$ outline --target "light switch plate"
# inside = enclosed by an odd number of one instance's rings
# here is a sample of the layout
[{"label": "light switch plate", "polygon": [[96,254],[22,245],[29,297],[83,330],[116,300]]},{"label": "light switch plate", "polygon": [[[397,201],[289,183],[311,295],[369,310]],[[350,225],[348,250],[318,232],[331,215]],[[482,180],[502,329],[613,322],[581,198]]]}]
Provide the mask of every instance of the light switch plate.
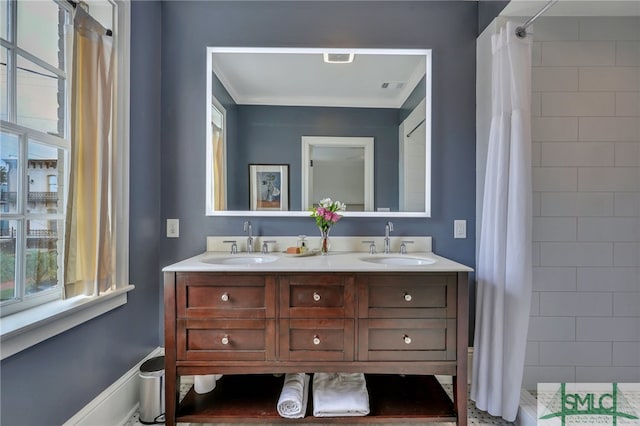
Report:
[{"label": "light switch plate", "polygon": [[167,238],[178,238],[179,236],[179,219],[167,219],[167,225],[166,234]]},{"label": "light switch plate", "polygon": [[457,239],[465,239],[467,238],[466,233],[466,220],[454,220],[454,238]]}]

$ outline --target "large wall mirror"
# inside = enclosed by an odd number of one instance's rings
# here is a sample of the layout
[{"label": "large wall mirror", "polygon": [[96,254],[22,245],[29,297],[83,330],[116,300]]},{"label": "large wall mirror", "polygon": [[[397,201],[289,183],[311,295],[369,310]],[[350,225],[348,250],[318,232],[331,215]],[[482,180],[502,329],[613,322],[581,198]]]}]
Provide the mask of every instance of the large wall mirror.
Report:
[{"label": "large wall mirror", "polygon": [[307,216],[310,208],[322,198],[329,197],[347,204],[346,216],[365,217],[430,217],[431,115],[431,51],[414,49],[233,48],[208,47],[207,51],[206,214],[228,216]]}]

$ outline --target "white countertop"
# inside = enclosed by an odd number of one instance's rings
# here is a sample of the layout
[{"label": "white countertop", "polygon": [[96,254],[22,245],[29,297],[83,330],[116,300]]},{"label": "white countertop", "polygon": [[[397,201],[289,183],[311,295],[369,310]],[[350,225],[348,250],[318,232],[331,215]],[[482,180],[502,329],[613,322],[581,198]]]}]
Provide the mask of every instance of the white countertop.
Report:
[{"label": "white countertop", "polygon": [[[453,261],[430,252],[413,252],[403,255],[395,253],[387,255],[382,254],[370,255],[365,252],[342,252],[336,251],[324,256],[317,254],[305,256],[295,255],[290,255],[280,252],[271,252],[265,255],[258,253],[249,254],[245,253],[231,254],[227,252],[206,252],[165,267],[162,272],[473,272],[472,268]],[[417,259],[433,263],[417,265],[406,265],[373,263],[361,259],[385,258]],[[266,263],[236,264],[220,264],[215,262],[235,261],[240,262],[247,257],[267,258],[276,260]]]}]

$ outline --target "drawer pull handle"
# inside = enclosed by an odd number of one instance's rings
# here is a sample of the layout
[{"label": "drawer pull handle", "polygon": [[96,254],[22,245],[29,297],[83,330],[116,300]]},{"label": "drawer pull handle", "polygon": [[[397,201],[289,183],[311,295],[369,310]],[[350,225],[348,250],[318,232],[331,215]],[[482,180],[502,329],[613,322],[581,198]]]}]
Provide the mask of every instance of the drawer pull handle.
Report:
[{"label": "drawer pull handle", "polygon": [[408,335],[404,335],[403,337],[404,343],[408,345],[409,344],[411,344],[412,340]]},{"label": "drawer pull handle", "polygon": [[319,345],[321,343],[320,339],[316,334],[313,339],[313,344],[315,345]]},{"label": "drawer pull handle", "polygon": [[406,302],[410,302],[412,299],[412,298],[411,294],[407,293],[404,294],[404,299]]},{"label": "drawer pull handle", "polygon": [[224,345],[228,345],[229,343],[229,337],[225,335],[221,340],[221,343]]},{"label": "drawer pull handle", "polygon": [[225,293],[221,295],[221,299],[224,303],[225,302],[229,301],[229,297],[228,293]]},{"label": "drawer pull handle", "polygon": [[314,292],[313,295],[313,300],[317,302],[321,300],[321,295],[316,292]]}]

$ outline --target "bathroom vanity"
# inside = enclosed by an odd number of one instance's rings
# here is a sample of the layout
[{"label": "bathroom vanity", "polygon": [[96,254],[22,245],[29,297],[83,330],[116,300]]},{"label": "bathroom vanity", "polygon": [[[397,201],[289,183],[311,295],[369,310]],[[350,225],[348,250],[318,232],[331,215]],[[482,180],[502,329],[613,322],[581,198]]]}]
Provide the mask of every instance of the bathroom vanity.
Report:
[{"label": "bathroom vanity", "polygon": [[[288,256],[284,254],[252,255],[208,252],[164,268],[166,419],[168,426],[180,422],[209,423],[421,423],[439,421],[467,423],[468,274],[472,269],[430,253],[415,255],[368,255],[364,253],[331,253],[327,256]],[[280,374],[289,372],[365,372],[370,402],[370,414],[365,417],[316,418],[312,416],[312,396],[304,419],[284,419],[277,414],[276,406],[283,382]],[[214,391],[198,395],[193,389],[179,402],[180,375],[223,374]],[[453,376],[453,401],[433,375]]]}]

